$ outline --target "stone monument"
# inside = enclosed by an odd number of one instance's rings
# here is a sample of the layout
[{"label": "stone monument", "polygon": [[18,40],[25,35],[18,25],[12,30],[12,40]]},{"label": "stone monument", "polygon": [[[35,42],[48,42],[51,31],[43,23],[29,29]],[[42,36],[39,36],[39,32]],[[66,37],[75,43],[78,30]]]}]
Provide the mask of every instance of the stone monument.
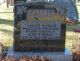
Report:
[{"label": "stone monument", "polygon": [[[34,0],[31,2],[27,2],[25,1],[24,3],[24,0],[17,0],[15,1],[14,14],[14,19],[15,17],[14,22],[14,44],[13,48],[14,50],[14,54],[15,56],[19,56],[23,54],[29,55],[30,56],[35,55],[46,56],[51,58],[55,60],[53,61],[64,61],[65,58],[65,61],[71,61],[72,59],[72,55],[70,53],[68,54],[69,51],[65,48],[65,38],[66,30],[66,26],[65,22],[67,14],[67,10],[66,7],[65,7],[60,4],[58,4],[53,2],[45,1],[47,2],[43,1],[45,2],[41,1],[34,1]],[[68,55],[66,55],[67,52]]]}]

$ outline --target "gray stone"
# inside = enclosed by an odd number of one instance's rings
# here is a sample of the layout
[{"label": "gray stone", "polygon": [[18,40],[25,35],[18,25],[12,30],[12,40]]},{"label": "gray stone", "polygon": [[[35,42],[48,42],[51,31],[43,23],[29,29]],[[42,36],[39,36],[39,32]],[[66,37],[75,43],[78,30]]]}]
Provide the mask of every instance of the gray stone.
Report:
[{"label": "gray stone", "polygon": [[65,48],[65,52],[14,52],[13,47],[9,48],[7,56],[13,56],[18,57],[24,55],[31,56],[36,55],[41,56],[50,57],[52,60],[57,61],[74,61],[72,60],[73,56],[72,58],[72,53],[69,49]]}]

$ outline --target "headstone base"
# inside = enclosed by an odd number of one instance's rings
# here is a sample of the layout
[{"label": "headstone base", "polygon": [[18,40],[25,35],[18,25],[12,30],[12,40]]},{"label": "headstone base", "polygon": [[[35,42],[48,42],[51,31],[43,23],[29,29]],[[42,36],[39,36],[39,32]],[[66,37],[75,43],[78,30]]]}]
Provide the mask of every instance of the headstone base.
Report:
[{"label": "headstone base", "polygon": [[18,57],[24,55],[31,56],[35,55],[42,56],[49,57],[54,61],[74,61],[72,59],[73,57],[71,51],[69,49],[65,48],[65,52],[14,52],[13,48],[9,48],[7,56],[14,55],[12,56]]}]

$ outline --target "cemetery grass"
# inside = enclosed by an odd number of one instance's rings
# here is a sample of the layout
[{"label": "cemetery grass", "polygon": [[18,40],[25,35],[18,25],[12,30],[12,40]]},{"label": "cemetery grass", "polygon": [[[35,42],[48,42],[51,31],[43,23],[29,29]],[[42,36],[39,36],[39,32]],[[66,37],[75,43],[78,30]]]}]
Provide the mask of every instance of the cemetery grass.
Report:
[{"label": "cemetery grass", "polygon": [[[14,16],[11,8],[11,10],[10,10],[7,9],[0,11],[0,42],[2,42],[4,44],[5,48],[6,51],[7,49],[7,48],[11,47],[13,44],[13,23],[14,21],[13,20]],[[72,43],[73,37],[73,33],[72,29],[76,28],[80,28],[80,24],[76,25],[69,25],[71,26],[67,25],[66,34],[66,42],[65,46],[70,49],[72,49]]]},{"label": "cemetery grass", "polygon": [[12,9],[0,9],[0,42],[6,47],[4,47],[6,51],[8,47],[12,46],[13,40],[13,14]]},{"label": "cemetery grass", "polygon": [[[66,30],[66,42],[65,46],[71,50],[73,53],[75,50],[72,45],[73,42],[75,37],[74,35],[75,33],[74,34],[73,29],[80,29],[80,24],[77,24],[73,25],[67,25]],[[80,37],[80,35],[76,35],[79,37]]]}]

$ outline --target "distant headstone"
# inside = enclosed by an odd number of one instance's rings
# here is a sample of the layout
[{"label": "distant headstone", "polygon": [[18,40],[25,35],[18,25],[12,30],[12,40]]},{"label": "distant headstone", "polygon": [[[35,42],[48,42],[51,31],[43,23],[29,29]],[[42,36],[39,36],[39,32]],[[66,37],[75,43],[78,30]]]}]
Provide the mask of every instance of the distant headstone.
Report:
[{"label": "distant headstone", "polygon": [[14,28],[14,50],[17,52],[54,52],[52,51],[59,52],[63,52],[65,49],[65,40],[66,26],[65,22],[66,16],[66,8],[59,5],[57,5],[53,3],[48,3],[48,2],[46,3],[34,3],[18,4],[16,2],[15,6],[15,10],[14,8],[15,13]]}]

